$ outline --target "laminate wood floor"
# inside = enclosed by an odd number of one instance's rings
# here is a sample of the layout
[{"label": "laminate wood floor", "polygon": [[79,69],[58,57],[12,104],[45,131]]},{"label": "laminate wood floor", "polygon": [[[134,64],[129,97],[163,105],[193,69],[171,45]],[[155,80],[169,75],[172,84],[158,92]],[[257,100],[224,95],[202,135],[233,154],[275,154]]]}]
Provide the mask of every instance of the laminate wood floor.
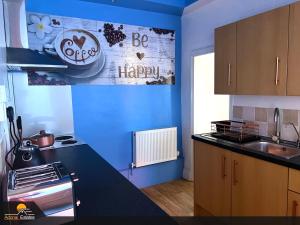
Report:
[{"label": "laminate wood floor", "polygon": [[147,196],[164,210],[168,215],[173,216],[194,216],[193,195],[193,182],[188,181],[184,180],[177,180],[170,182],[161,184],[149,187],[142,189],[142,190]]}]

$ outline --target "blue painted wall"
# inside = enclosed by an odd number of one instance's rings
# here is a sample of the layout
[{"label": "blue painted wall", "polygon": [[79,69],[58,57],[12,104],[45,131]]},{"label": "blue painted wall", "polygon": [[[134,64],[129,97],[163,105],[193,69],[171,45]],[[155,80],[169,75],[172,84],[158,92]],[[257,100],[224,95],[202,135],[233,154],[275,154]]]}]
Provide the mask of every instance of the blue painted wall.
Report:
[{"label": "blue painted wall", "polygon": [[121,1],[103,0],[81,0],[79,1],[83,1],[95,3],[104,4],[126,8],[140,10],[144,10],[148,11],[168,14],[180,16],[182,15],[183,9],[185,6],[185,0],[125,0]]},{"label": "blue painted wall", "polygon": [[156,2],[162,4],[170,5],[184,8],[186,4],[186,1],[184,0],[147,0],[145,1]]},{"label": "blue painted wall", "polygon": [[197,1],[198,0],[185,0],[185,5],[187,6]]},{"label": "blue painted wall", "polygon": [[[181,51],[181,17],[170,15],[112,6],[72,0],[65,1],[57,0],[27,0],[27,10],[37,12],[66,16],[107,21],[152,27],[158,27],[176,30],[176,85],[170,86],[94,86],[73,86],[72,91],[75,133],[94,148],[95,150],[137,186],[143,187],[176,179],[182,176],[183,161],[181,157],[178,160],[140,168],[134,169],[132,175],[129,169],[129,165],[132,161],[132,131],[169,127],[175,126],[178,127],[178,150],[182,150],[181,131],[180,73]],[[101,172],[95,168],[95,172]]]},{"label": "blue painted wall", "polygon": [[182,15],[184,7],[185,7],[197,1],[198,0],[134,0],[114,1],[114,2],[110,0],[79,0],[82,1],[91,2],[96,3],[105,4],[127,8],[142,10],[168,14],[180,16]]}]

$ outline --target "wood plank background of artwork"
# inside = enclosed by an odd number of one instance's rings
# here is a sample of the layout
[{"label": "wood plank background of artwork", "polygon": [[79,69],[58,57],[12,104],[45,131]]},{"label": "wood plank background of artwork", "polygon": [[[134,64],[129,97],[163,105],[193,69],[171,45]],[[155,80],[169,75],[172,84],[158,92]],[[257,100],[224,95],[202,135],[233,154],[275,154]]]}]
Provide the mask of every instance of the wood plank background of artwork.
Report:
[{"label": "wood plank background of artwork", "polygon": [[[109,84],[132,85],[175,84],[175,31],[170,30],[145,27],[91,20],[50,15],[28,12],[27,16],[29,47],[34,50],[37,50],[44,54],[50,54],[45,51],[45,47],[54,46],[57,36],[64,34],[67,30],[74,29],[85,30],[96,36],[100,43],[101,55],[99,59],[89,66],[73,68],[73,66],[64,72],[57,73],[41,72],[35,72],[29,73],[29,85],[57,85],[80,84]],[[58,56],[51,56],[57,58],[65,62]]]}]

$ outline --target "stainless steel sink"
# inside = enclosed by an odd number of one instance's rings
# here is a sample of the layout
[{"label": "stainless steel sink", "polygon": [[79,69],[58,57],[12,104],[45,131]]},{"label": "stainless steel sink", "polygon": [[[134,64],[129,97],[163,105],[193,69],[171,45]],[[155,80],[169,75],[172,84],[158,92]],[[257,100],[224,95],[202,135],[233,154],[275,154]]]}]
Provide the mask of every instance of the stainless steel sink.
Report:
[{"label": "stainless steel sink", "polygon": [[290,159],[292,158],[300,155],[300,149],[283,145],[272,143],[264,141],[255,141],[257,142],[253,142],[245,144],[243,146],[249,149],[267,153],[281,157],[285,158],[286,159]]}]

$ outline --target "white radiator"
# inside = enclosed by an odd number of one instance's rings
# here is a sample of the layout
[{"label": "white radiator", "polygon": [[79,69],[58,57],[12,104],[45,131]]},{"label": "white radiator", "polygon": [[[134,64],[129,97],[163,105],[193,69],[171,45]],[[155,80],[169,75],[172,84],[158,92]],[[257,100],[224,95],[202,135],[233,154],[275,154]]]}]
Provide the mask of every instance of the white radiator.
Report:
[{"label": "white radiator", "polygon": [[174,128],[169,128],[152,130],[133,132],[133,162],[135,167],[140,167],[153,164],[177,159],[178,154],[177,147],[177,127],[172,127]]}]

